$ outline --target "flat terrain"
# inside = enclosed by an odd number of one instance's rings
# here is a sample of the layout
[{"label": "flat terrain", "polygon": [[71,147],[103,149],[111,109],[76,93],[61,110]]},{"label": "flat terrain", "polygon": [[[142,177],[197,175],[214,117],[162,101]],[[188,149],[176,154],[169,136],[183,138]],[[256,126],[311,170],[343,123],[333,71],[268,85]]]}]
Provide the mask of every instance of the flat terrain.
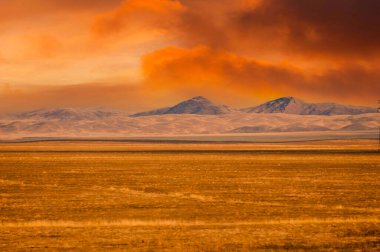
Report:
[{"label": "flat terrain", "polygon": [[380,154],[376,153],[377,142],[372,140],[341,140],[331,141],[275,144],[231,143],[139,143],[117,142],[56,142],[6,143],[0,144],[0,251],[76,250],[201,251],[278,251],[286,250],[309,251],[380,251]]},{"label": "flat terrain", "polygon": [[[31,137],[32,135],[28,137],[24,137],[21,135],[15,138],[8,134],[9,139],[1,139],[0,143],[9,142],[25,142],[48,141],[89,141],[118,142],[122,141],[127,142],[176,142],[189,143],[193,142],[234,143],[248,143],[252,142],[259,143],[273,143],[296,142],[300,142],[328,140],[341,140],[364,139],[378,139],[378,129],[374,130],[352,131],[323,131],[287,132],[248,133],[220,134],[181,134],[177,135],[173,134],[141,135],[137,136],[109,137],[104,137],[100,136],[96,137],[86,137],[86,135],[70,137],[63,134],[63,137]],[[164,129],[163,132],[167,132]]]}]

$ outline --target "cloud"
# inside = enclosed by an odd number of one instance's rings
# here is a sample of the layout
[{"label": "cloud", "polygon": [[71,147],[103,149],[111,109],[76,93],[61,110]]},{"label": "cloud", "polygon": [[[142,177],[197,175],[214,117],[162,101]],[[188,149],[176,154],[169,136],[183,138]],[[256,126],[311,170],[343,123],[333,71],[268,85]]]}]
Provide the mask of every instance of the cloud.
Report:
[{"label": "cloud", "polygon": [[258,40],[264,43],[271,38],[278,41],[283,50],[289,50],[293,53],[317,56],[322,53],[324,56],[347,57],[348,55],[362,58],[371,56],[372,52],[378,54],[380,51],[380,25],[380,17],[379,12],[380,6],[380,2],[375,0],[312,0],[308,1],[290,0],[266,0],[254,8],[236,12],[231,20],[233,25],[231,28],[237,30],[240,34],[239,39]]},{"label": "cloud", "polygon": [[256,60],[219,50],[214,50],[204,46],[189,49],[170,47],[153,52],[145,56],[143,60],[143,69],[148,83],[152,83],[152,88],[165,89],[187,89],[199,91],[212,90],[216,94],[225,92],[238,92],[243,96],[273,98],[284,95],[292,95],[320,100],[332,99],[341,101],[365,103],[370,99],[376,100],[380,89],[379,83],[380,79],[379,69],[364,68],[358,65],[348,65],[316,74],[305,74],[301,69],[287,65],[277,65],[260,62]]},{"label": "cloud", "polygon": [[22,111],[48,107],[88,107],[101,106],[124,109],[130,112],[136,112],[170,105],[183,99],[198,95],[203,95],[209,97],[217,102],[239,107],[251,106],[270,99],[290,95],[313,101],[332,101],[356,104],[373,105],[378,98],[380,77],[380,71],[376,68],[367,68],[356,65],[349,65],[317,74],[308,75],[299,69],[286,65],[275,65],[262,62],[223,51],[202,46],[189,49],[174,47],[169,47],[147,54],[143,60],[143,68],[145,79],[140,83],[110,84],[104,83],[55,86],[40,86],[36,85],[16,86],[6,84],[0,85],[0,112]]},{"label": "cloud", "polygon": [[52,58],[56,56],[61,51],[62,47],[62,45],[60,41],[54,36],[50,34],[46,33],[41,33],[43,34],[35,34],[24,37],[25,47],[25,53],[24,57],[29,58]]},{"label": "cloud", "polygon": [[153,0],[149,1],[131,0],[125,0],[119,7],[107,13],[98,16],[95,21],[92,28],[95,33],[100,36],[106,36],[132,30],[169,27],[174,24],[178,15],[184,8],[180,2],[176,0]]},{"label": "cloud", "polygon": [[[182,4],[183,8],[181,12],[174,13],[177,19],[176,26],[172,27],[171,34],[176,36],[181,45],[190,46],[204,45],[214,48],[222,48],[226,50],[259,56],[268,55],[272,57],[280,55],[289,58],[300,57],[309,60],[323,60],[327,58],[335,60],[348,58],[366,60],[379,54],[380,50],[380,16],[378,12],[380,8],[380,2],[375,0],[312,0],[308,1],[288,0],[225,0],[216,1],[183,0]],[[160,17],[161,22],[156,22],[157,24],[166,23],[166,17]]]},{"label": "cloud", "polygon": [[171,47],[165,48],[146,55],[143,60],[143,70],[145,75],[153,81],[164,83],[168,85],[178,83],[191,83],[195,85],[213,84],[226,83],[245,86],[252,82],[265,85],[270,82],[277,82],[281,80],[285,82],[296,81],[295,75],[289,73],[287,69],[264,64],[247,58],[223,51],[213,50],[207,47],[201,46],[190,49]]},{"label": "cloud", "polygon": [[[222,102],[243,106],[284,95],[295,95],[306,99],[323,101],[327,100],[370,105],[377,97],[379,90],[380,17],[378,13],[380,2],[375,0],[223,0],[215,1],[193,0],[79,0],[18,0],[14,1],[0,1],[0,30],[2,34],[0,54],[0,82],[26,86],[20,89],[14,88],[0,94],[3,108],[20,107],[57,106],[111,104],[127,107],[124,97],[137,101],[130,104],[143,104],[137,100],[147,101],[146,97],[160,97],[169,103],[194,95],[205,95]],[[104,85],[86,84],[70,86],[71,83],[113,83]],[[129,88],[129,82],[134,82],[135,88]],[[141,58],[143,63],[140,70],[139,63]],[[37,85],[51,85],[42,87]]]}]

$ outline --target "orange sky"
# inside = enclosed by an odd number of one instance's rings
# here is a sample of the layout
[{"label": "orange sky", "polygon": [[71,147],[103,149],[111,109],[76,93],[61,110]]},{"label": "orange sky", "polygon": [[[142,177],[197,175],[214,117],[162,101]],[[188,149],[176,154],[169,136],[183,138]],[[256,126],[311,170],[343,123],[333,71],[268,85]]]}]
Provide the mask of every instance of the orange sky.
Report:
[{"label": "orange sky", "polygon": [[164,106],[198,95],[206,96],[215,101],[238,107],[251,106],[273,98],[292,95],[311,101],[331,101],[350,104],[375,106],[380,96],[380,71],[379,67],[380,41],[380,0],[313,0],[307,1],[289,0],[116,0],[14,0],[0,2],[0,111],[5,112],[51,107],[105,106],[135,111]]}]

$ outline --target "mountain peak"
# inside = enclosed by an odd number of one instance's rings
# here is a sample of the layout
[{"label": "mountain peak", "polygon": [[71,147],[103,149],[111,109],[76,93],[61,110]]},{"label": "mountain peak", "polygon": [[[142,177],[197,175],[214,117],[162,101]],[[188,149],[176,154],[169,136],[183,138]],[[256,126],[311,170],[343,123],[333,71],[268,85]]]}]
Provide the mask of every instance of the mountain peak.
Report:
[{"label": "mountain peak", "polygon": [[152,115],[175,114],[187,114],[210,115],[217,115],[229,113],[233,110],[225,105],[216,105],[206,98],[202,96],[197,96],[179,103],[171,107],[164,108],[145,112],[139,113],[132,115],[132,117],[148,116]]},{"label": "mountain peak", "polygon": [[197,96],[192,98],[189,100],[202,101],[210,101],[208,99],[202,96]]},{"label": "mountain peak", "polygon": [[306,102],[301,99],[291,96],[276,99],[265,103],[258,106],[244,109],[242,111],[250,113],[284,113],[288,114],[311,115],[333,115],[356,114],[371,113],[375,112],[373,108],[348,106],[332,103],[310,103]]},{"label": "mountain peak", "polygon": [[182,102],[176,105],[189,103],[198,104],[203,104],[214,105],[210,100],[202,96],[198,96],[191,98]]},{"label": "mountain peak", "polygon": [[250,108],[244,110],[245,112],[254,113],[286,113],[289,109],[294,110],[294,107],[301,106],[305,103],[300,99],[298,99],[292,96],[288,96],[286,97],[282,97],[265,103],[261,105],[256,107]]},{"label": "mountain peak", "polygon": [[190,99],[184,101],[176,105],[183,104],[191,104],[189,103],[198,104],[209,104],[207,105],[213,104],[210,100],[202,96],[198,96],[194,97]]},{"label": "mountain peak", "polygon": [[272,101],[280,102],[284,102],[286,101],[293,102],[305,102],[301,99],[293,96],[288,96],[284,97],[278,98]]}]

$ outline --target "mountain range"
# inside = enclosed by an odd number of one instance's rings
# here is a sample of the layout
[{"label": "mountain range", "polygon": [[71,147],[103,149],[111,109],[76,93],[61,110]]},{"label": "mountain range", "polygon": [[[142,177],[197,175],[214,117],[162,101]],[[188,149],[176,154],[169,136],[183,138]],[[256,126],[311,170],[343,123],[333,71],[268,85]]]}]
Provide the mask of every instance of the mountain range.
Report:
[{"label": "mountain range", "polygon": [[369,113],[375,113],[376,109],[368,107],[363,107],[343,105],[334,103],[309,103],[297,98],[293,97],[285,97],[267,102],[258,106],[244,109],[242,111],[249,113],[283,113],[287,114],[310,115],[351,115]]},{"label": "mountain range", "polygon": [[[293,97],[285,97],[270,101],[258,106],[242,109],[239,111],[249,113],[279,113],[305,115],[352,115],[368,113],[374,113],[377,111],[373,108],[343,105],[334,103],[308,103],[300,99]],[[232,113],[238,111],[225,105],[218,105],[213,103],[209,100],[201,96],[198,96],[180,103],[171,107],[167,107],[155,110],[133,114],[132,117],[136,117],[169,114],[188,114],[211,115],[218,115]]]},{"label": "mountain range", "polygon": [[286,97],[274,100],[255,107],[238,110],[224,105],[217,105],[205,98],[198,96],[173,106],[132,115],[122,111],[100,108],[67,108],[43,109],[27,112],[0,116],[0,139],[8,138],[35,137],[115,137],[161,135],[222,134],[277,132],[327,131],[352,131],[377,130],[380,125],[380,113],[372,113],[377,111],[371,108],[347,106],[331,103],[308,103],[294,97]]}]

